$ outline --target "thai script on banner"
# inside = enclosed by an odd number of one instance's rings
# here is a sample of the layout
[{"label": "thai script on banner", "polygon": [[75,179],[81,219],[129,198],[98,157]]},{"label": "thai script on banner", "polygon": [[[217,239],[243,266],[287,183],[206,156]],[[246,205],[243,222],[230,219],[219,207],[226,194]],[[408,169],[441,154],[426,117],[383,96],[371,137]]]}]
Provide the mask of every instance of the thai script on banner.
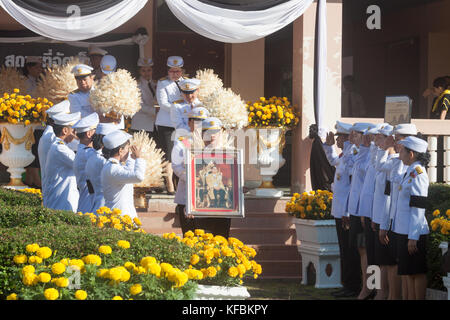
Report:
[{"label": "thai script on banner", "polygon": [[[42,55],[43,63],[43,68],[50,67],[57,65],[63,65],[70,61],[71,56],[65,56],[65,54],[58,51],[53,55],[53,49],[48,49],[48,51]],[[12,54],[14,55],[9,55],[5,57],[4,64],[7,67],[17,67],[21,68],[24,67],[25,63],[26,56],[22,55],[16,55]],[[80,58],[88,60],[87,53],[85,52],[80,52],[78,55]]]}]

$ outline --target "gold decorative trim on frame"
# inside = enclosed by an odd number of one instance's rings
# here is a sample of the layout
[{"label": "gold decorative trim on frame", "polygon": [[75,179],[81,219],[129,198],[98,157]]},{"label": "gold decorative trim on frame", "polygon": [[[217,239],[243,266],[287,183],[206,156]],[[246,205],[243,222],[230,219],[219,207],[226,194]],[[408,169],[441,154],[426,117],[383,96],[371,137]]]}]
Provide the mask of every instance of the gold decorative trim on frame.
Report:
[{"label": "gold decorative trim on frame", "polygon": [[24,137],[17,139],[11,136],[10,132],[8,131],[6,127],[4,127],[1,133],[1,137],[0,142],[6,150],[10,150],[10,144],[12,143],[16,145],[20,144],[25,143],[25,149],[29,151],[30,149],[31,151],[32,146],[35,142],[35,140],[32,127],[30,127]]}]

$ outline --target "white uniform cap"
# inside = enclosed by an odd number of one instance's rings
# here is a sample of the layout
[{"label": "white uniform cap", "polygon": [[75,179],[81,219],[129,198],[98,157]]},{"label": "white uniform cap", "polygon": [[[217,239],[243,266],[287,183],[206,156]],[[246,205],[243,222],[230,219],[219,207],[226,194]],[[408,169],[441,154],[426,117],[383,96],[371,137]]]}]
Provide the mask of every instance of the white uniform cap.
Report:
[{"label": "white uniform cap", "polygon": [[210,118],[206,118],[202,123],[202,130],[220,130],[222,127],[222,123],[218,118],[214,117],[208,117]]},{"label": "white uniform cap", "polygon": [[403,145],[409,149],[413,151],[415,151],[419,153],[423,153],[427,152],[428,145],[427,141],[424,140],[413,136],[409,136],[404,139],[398,142],[398,143]]},{"label": "white uniform cap", "polygon": [[77,113],[59,113],[54,115],[52,119],[53,119],[56,125],[67,126],[72,126],[77,122],[79,121],[81,117],[81,113],[79,112],[75,112]]},{"label": "white uniform cap", "polygon": [[116,148],[122,145],[128,141],[132,136],[125,132],[125,131],[120,130],[116,130],[112,132],[103,137],[103,141],[104,147],[111,150]]},{"label": "white uniform cap", "polygon": [[340,121],[336,121],[336,125],[335,126],[337,135],[338,134],[350,134],[350,129],[352,128],[352,124],[345,123]]},{"label": "white uniform cap", "polygon": [[109,74],[115,71],[117,66],[117,61],[115,57],[111,55],[105,55],[102,59],[100,65],[100,67],[103,73],[105,74]]},{"label": "white uniform cap", "polygon": [[184,61],[182,57],[178,56],[170,56],[167,61],[167,66],[170,67],[178,67],[180,68],[184,66]]},{"label": "white uniform cap", "polygon": [[40,56],[27,56],[26,59],[25,63],[42,63],[43,61],[42,57]]},{"label": "white uniform cap", "polygon": [[57,104],[56,104],[47,110],[46,111],[47,115],[51,118],[53,119],[53,116],[60,113],[70,113],[70,104],[69,100],[65,100],[61,102]]},{"label": "white uniform cap", "polygon": [[417,135],[417,129],[415,125],[410,123],[407,123],[403,124],[399,124],[395,126],[394,132],[395,134],[406,135]]},{"label": "white uniform cap", "polygon": [[389,136],[393,135],[393,133],[394,127],[391,125],[388,124],[379,129],[380,134],[383,134],[385,136]]},{"label": "white uniform cap", "polygon": [[200,85],[201,81],[198,79],[182,79],[178,84],[179,87],[181,91],[187,93],[191,93],[198,89]]},{"label": "white uniform cap", "polygon": [[99,123],[96,129],[96,133],[104,136],[108,135],[108,134],[117,130],[118,130],[116,125],[111,123]]},{"label": "white uniform cap", "polygon": [[363,133],[367,130],[375,127],[375,125],[370,123],[356,123],[351,127],[351,131],[355,131],[358,132]]},{"label": "white uniform cap", "polygon": [[194,107],[188,114],[188,119],[196,119],[203,120],[208,118],[209,116],[209,112],[206,108],[202,107]]},{"label": "white uniform cap", "polygon": [[84,117],[80,120],[74,125],[72,126],[76,131],[78,133],[82,133],[94,129],[98,126],[99,122],[99,118],[98,113],[94,112],[85,117]]},{"label": "white uniform cap", "polygon": [[73,73],[75,77],[86,76],[91,75],[93,70],[94,70],[93,68],[87,65],[83,64],[79,64],[79,65],[74,66],[71,72]]},{"label": "white uniform cap", "polygon": [[138,62],[137,63],[138,67],[150,67],[154,65],[152,64],[154,64],[152,59],[150,58],[139,58]]},{"label": "white uniform cap", "polygon": [[93,46],[89,46],[88,53],[90,55],[101,55],[103,56],[107,54],[108,53],[107,51],[96,46],[92,45]]},{"label": "white uniform cap", "polygon": [[387,123],[380,123],[382,124],[377,124],[373,127],[364,132],[364,135],[373,134],[382,134],[381,131],[383,129],[389,124]]}]

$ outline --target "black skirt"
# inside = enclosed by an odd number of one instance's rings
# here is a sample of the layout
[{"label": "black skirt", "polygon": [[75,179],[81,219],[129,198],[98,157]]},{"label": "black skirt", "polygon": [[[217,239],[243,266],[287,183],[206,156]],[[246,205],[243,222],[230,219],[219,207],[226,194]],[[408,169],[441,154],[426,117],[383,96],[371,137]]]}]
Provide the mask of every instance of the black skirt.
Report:
[{"label": "black skirt", "polygon": [[[374,240],[375,256],[375,260],[377,265],[396,265],[397,263],[395,256],[392,255],[392,253],[389,249],[389,245],[385,245],[380,242],[379,237],[379,231],[380,229],[379,224],[375,224],[375,235],[376,235]],[[389,242],[391,242],[391,237],[390,240]]]},{"label": "black skirt", "polygon": [[371,219],[367,217],[364,217],[364,222],[365,220],[364,227],[365,241],[366,249],[367,261],[368,265],[374,265],[376,264],[375,253],[375,242],[378,238],[377,233],[374,232],[371,226]]},{"label": "black skirt", "polygon": [[39,142],[43,134],[44,130],[40,129],[36,129],[35,131],[34,129],[34,136],[35,142],[32,146],[32,150],[31,148],[32,153],[35,157],[34,161],[28,166],[31,168],[40,168],[40,165],[38,153],[38,148]]},{"label": "black skirt", "polygon": [[427,239],[427,235],[421,235],[417,243],[418,250],[414,255],[410,255],[408,251],[408,235],[395,234],[397,246],[398,268],[398,275],[408,275],[423,274],[427,272],[427,266],[426,257],[427,251],[426,247]]}]

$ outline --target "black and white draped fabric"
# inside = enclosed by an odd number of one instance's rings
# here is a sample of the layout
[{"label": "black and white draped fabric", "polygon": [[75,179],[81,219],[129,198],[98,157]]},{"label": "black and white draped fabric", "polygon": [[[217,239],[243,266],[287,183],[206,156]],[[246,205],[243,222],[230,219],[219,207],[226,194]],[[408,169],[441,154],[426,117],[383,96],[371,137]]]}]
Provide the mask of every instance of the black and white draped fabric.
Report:
[{"label": "black and white draped fabric", "polygon": [[64,41],[78,41],[93,38],[104,34],[118,27],[126,22],[134,16],[146,5],[147,0],[102,0],[74,1],[73,3],[61,1],[17,0],[0,0],[0,4],[4,10],[25,27],[30,30],[38,34],[47,38]]}]

